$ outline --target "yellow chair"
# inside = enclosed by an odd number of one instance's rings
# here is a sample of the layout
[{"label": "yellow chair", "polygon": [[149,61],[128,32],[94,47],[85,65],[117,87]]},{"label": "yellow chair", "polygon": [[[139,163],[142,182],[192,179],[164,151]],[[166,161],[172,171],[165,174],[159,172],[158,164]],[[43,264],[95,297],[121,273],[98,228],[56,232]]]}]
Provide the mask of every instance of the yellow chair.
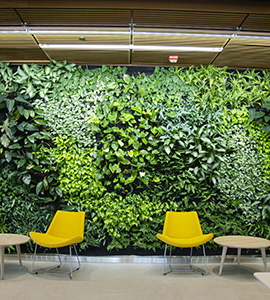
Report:
[{"label": "yellow chair", "polygon": [[[75,244],[83,241],[84,237],[84,228],[85,212],[72,212],[62,211],[58,210],[55,215],[46,233],[29,232],[29,234],[32,240],[36,243],[35,248],[32,265],[31,271],[32,273],[34,268],[34,264],[36,257],[37,245],[48,248],[55,248],[59,259],[60,265],[49,271],[52,272],[67,274],[69,275],[70,279],[72,279],[72,275],[75,271],[79,270],[81,266],[77,251]],[[70,260],[70,272],[66,272],[54,271],[58,268],[63,264],[62,263],[59,253],[58,248],[68,246],[69,246]],[[74,248],[75,254],[76,254],[79,267],[73,270],[72,267],[72,245]]]},{"label": "yellow chair", "polygon": [[[165,247],[163,265],[162,270],[163,276],[171,272],[186,271],[192,271],[198,273],[202,275],[207,275],[207,264],[204,244],[213,238],[213,234],[203,234],[202,231],[197,213],[196,211],[188,212],[172,212],[168,211],[166,215],[162,234],[157,234],[157,238],[164,242],[166,244]],[[183,248],[191,248],[190,255],[190,270],[173,270],[171,264],[172,246]],[[200,272],[196,272],[192,267],[192,253],[193,247],[201,246],[202,244],[205,264],[205,273]],[[168,262],[170,270],[166,272],[164,271],[165,267],[166,259],[167,245],[170,245],[170,254]]]}]

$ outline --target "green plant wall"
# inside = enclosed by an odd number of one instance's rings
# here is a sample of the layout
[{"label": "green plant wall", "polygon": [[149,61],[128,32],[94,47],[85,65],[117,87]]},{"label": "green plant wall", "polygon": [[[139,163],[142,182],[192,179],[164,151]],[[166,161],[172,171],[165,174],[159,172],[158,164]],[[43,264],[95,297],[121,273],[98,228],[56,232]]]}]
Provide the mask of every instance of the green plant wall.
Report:
[{"label": "green plant wall", "polygon": [[[0,175],[1,231],[27,233],[31,230],[45,231],[56,209],[81,210],[86,211],[85,239],[80,248],[88,253],[92,249],[157,251],[163,247],[154,235],[162,230],[166,210],[180,211],[197,210],[204,230],[215,235],[239,234],[269,237],[270,199],[270,157],[269,135],[270,76],[268,71],[245,70],[241,71],[213,67],[167,68],[156,67],[151,74],[133,73],[126,67],[104,67],[91,69],[71,64],[52,61],[48,66],[40,66],[35,64],[13,67],[0,62],[0,82],[1,136],[0,155],[1,171]],[[215,244],[211,241],[207,246],[215,250]]]}]

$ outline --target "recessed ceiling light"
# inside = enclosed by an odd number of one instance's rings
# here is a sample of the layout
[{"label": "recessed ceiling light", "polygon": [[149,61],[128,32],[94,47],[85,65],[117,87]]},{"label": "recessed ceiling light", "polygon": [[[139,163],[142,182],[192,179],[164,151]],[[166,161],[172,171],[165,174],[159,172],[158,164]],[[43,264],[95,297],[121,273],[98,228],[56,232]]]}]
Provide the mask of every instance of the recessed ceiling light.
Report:
[{"label": "recessed ceiling light", "polygon": [[142,45],[135,45],[129,44],[131,45],[109,44],[55,44],[39,44],[40,48],[49,49],[58,49],[81,50],[130,50],[153,51],[169,51],[173,52],[177,51],[196,52],[220,52],[224,49],[221,47],[204,47],[182,46],[164,46]]}]

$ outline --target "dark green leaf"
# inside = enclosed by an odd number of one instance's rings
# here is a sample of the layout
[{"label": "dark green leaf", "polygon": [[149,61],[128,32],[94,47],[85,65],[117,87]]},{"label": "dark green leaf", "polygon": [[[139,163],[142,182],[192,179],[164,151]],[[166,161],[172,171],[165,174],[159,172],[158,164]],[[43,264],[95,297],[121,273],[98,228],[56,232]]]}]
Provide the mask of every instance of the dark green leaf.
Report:
[{"label": "dark green leaf", "polygon": [[6,99],[6,105],[9,112],[11,112],[14,106],[15,102],[15,100]]},{"label": "dark green leaf", "polygon": [[12,150],[17,149],[21,149],[21,148],[20,144],[16,143],[14,144],[13,144],[8,147],[10,149],[14,149]]}]

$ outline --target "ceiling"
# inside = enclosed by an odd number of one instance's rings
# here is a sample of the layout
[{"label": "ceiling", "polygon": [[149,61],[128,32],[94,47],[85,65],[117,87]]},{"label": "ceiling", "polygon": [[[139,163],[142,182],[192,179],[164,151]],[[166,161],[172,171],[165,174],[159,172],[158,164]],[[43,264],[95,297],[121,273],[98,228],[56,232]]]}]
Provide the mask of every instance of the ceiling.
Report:
[{"label": "ceiling", "polygon": [[[226,66],[230,68],[243,68],[270,69],[270,1],[251,0],[203,1],[196,0],[182,1],[126,1],[86,1],[80,0],[72,1],[14,0],[0,1],[0,61],[9,62],[14,64],[27,63],[47,63],[51,60],[64,61],[86,65],[109,65],[160,66],[176,65],[183,66],[212,64],[219,67]],[[141,45],[153,46],[214,47],[224,48],[221,52],[202,52],[173,49],[169,50],[146,50],[134,48]],[[119,45],[118,50],[104,49],[70,49],[45,49],[39,44],[98,45]],[[169,58],[170,54],[178,56],[178,63],[170,63]],[[133,49],[121,49],[121,45],[135,45]]]}]

